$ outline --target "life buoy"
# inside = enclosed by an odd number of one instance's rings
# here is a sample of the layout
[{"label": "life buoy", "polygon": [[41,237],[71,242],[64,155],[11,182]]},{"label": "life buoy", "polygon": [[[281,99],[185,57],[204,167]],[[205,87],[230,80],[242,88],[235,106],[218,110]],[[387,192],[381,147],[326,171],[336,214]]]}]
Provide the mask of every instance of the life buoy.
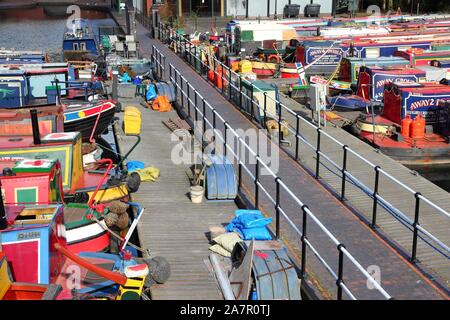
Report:
[{"label": "life buoy", "polygon": [[280,62],[280,58],[278,54],[272,54],[268,56],[267,61],[267,62],[274,63],[278,63]]}]

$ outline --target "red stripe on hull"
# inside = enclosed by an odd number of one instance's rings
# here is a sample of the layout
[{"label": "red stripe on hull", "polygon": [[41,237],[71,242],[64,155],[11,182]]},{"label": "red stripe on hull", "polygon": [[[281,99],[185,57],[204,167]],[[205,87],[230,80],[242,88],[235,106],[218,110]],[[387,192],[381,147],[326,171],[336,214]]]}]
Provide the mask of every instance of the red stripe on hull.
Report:
[{"label": "red stripe on hull", "polygon": [[68,243],[67,245],[69,250],[74,253],[77,254],[81,252],[103,252],[109,247],[110,243],[110,236],[108,232],[101,234],[97,237],[89,239],[79,242],[72,244]]}]

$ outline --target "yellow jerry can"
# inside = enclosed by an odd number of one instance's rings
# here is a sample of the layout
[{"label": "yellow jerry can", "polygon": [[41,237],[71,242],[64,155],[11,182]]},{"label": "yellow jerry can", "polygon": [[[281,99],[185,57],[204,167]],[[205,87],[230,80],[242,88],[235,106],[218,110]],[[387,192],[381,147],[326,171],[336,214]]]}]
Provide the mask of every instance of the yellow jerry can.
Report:
[{"label": "yellow jerry can", "polygon": [[243,60],[238,63],[239,68],[239,72],[244,73],[251,73],[252,71],[252,63],[248,60]]},{"label": "yellow jerry can", "polygon": [[141,128],[142,118],[141,113],[139,109],[133,106],[127,106],[125,107],[124,116],[124,131],[126,135],[139,135],[141,132]]}]

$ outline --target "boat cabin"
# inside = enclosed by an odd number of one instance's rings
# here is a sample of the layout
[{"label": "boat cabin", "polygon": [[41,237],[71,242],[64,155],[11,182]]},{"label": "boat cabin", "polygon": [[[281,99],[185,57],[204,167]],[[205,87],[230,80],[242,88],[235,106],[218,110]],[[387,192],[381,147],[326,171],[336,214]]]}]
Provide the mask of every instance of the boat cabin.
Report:
[{"label": "boat cabin", "polygon": [[60,164],[58,160],[41,159],[37,160],[33,159],[27,159],[17,160],[13,158],[2,158],[0,161],[0,169],[2,173],[0,177],[2,187],[4,202],[7,204],[42,204],[60,202],[63,200],[63,193],[60,174]]},{"label": "boat cabin", "polygon": [[[33,134],[30,113],[31,108],[23,107],[25,108],[6,109],[0,110],[0,120],[2,124],[0,127],[0,136],[12,136],[16,135],[20,136],[27,135],[31,136]],[[39,132],[43,135],[56,132],[64,132],[64,115],[65,107],[62,105],[51,105],[49,106],[41,106],[36,109],[38,118]]]},{"label": "boat cabin", "polygon": [[[27,64],[22,66],[6,69],[0,68],[0,108],[14,108],[32,105],[42,105],[53,102],[48,100],[49,92],[52,88],[56,92],[56,88],[52,85],[56,78],[61,83],[59,84],[60,96],[67,96],[66,84],[68,77],[68,67],[47,67],[43,65],[39,68],[27,68]],[[54,92],[53,97],[57,96]]]},{"label": "boat cabin", "polygon": [[410,63],[405,59],[401,57],[388,57],[368,58],[350,57],[346,57],[341,60],[339,75],[339,80],[356,84],[358,80],[360,67],[365,66],[369,67],[372,66],[384,67],[387,66],[406,66]]},{"label": "boat cabin", "polygon": [[389,120],[398,124],[408,115],[413,119],[419,114],[425,118],[426,124],[438,126],[440,130],[448,128],[449,120],[448,108],[439,107],[438,100],[450,100],[450,86],[434,83],[400,83],[394,82],[385,86],[384,98],[384,107],[382,112],[382,116]]},{"label": "boat cabin", "polygon": [[342,50],[336,41],[304,41],[299,43],[295,47],[295,62],[301,62],[305,66],[314,63],[314,64],[306,70],[307,74],[312,74],[316,75],[333,73],[343,54]]},{"label": "boat cabin", "polygon": [[59,275],[60,265],[64,257],[54,249],[53,243],[59,242],[65,244],[65,229],[62,205],[4,205],[7,222],[7,227],[0,231],[0,243],[4,254],[10,265],[10,270],[15,281],[22,282],[46,284],[53,283]]},{"label": "boat cabin", "polygon": [[446,60],[450,59],[450,51],[434,51],[430,50],[412,49],[412,48],[405,51],[395,51],[394,56],[401,57],[409,61],[409,64],[413,66],[426,66],[431,64],[431,61],[435,60],[439,61],[440,60]]},{"label": "boat cabin", "polygon": [[400,66],[384,67],[370,66],[372,67],[362,66],[360,69],[357,85],[356,95],[357,95],[367,100],[381,102],[383,98],[384,88],[385,84],[389,82],[413,82],[426,81],[426,73],[425,71],[413,68],[407,68]]},{"label": "boat cabin", "polygon": [[66,28],[63,39],[63,61],[72,60],[71,58],[78,57],[82,54],[85,53],[97,56],[99,53],[97,42],[88,20],[84,19],[73,19],[72,21],[71,28]]}]

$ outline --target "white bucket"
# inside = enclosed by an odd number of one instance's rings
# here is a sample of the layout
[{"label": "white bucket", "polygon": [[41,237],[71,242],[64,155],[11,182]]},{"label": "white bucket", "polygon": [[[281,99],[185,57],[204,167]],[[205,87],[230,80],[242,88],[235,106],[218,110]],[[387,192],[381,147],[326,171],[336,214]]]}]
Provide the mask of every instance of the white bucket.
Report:
[{"label": "white bucket", "polygon": [[197,185],[190,187],[190,195],[192,203],[200,203],[202,202],[205,190],[204,187]]}]

